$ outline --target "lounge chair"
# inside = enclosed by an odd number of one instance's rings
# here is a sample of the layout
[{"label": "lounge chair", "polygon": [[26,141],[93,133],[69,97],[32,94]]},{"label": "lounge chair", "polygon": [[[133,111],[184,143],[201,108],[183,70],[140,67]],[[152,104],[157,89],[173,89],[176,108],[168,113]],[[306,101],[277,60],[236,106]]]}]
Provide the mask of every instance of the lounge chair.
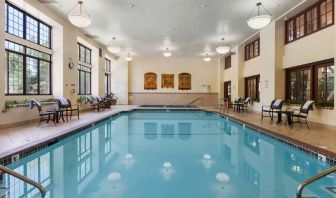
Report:
[{"label": "lounge chair", "polygon": [[253,101],[251,97],[246,98],[243,102],[242,102],[240,107],[242,111],[248,112],[248,109],[247,108],[250,103],[251,105]]},{"label": "lounge chair", "polygon": [[[281,113],[284,102],[284,100],[282,99],[276,99],[272,101],[270,106],[262,106],[261,120],[263,120],[264,117],[270,117],[271,119],[271,121],[273,121],[274,115],[274,113],[277,113],[279,118],[279,115],[281,118]],[[266,113],[268,113],[268,115],[264,115],[264,111]]]},{"label": "lounge chair", "polygon": [[[79,107],[78,103],[77,105],[72,105],[70,100],[63,97],[60,97],[56,99],[57,104],[58,106],[58,110],[60,111],[64,111],[66,114],[66,118],[68,121],[68,115],[70,118],[71,119],[73,115],[73,112],[75,112],[77,116],[78,120],[79,118]],[[70,115],[68,113],[69,111]]]},{"label": "lounge chair", "polygon": [[29,108],[31,109],[35,106],[37,106],[39,114],[40,120],[39,118],[39,122],[37,126],[40,126],[41,122],[46,121],[46,123],[49,123],[50,120],[54,120],[53,121],[56,126],[56,112],[54,111],[49,111],[43,112],[42,108],[41,103],[36,100],[37,99],[32,99],[29,103]]},{"label": "lounge chair", "polygon": [[236,111],[238,111],[240,107],[239,106],[241,103],[241,99],[242,98],[239,97],[235,98],[235,99],[232,104],[233,110],[234,111],[238,110]]},{"label": "lounge chair", "polygon": [[85,98],[90,102],[91,106],[91,108],[94,112],[97,108],[98,113],[100,110],[104,110],[105,109],[105,105],[104,101],[101,97],[97,96],[99,97],[96,97],[93,99],[90,97]]},{"label": "lounge chair", "polygon": [[[307,118],[308,118],[309,112],[310,111],[314,110],[314,101],[306,101],[305,103],[301,105],[300,109],[287,109],[287,111],[292,112],[290,116],[291,116],[292,120],[289,122],[291,125],[291,127],[292,129],[295,123],[299,123],[301,126],[302,128],[302,124],[306,124],[308,128],[309,129],[310,129]],[[301,122],[302,119],[304,119],[304,122]]]}]

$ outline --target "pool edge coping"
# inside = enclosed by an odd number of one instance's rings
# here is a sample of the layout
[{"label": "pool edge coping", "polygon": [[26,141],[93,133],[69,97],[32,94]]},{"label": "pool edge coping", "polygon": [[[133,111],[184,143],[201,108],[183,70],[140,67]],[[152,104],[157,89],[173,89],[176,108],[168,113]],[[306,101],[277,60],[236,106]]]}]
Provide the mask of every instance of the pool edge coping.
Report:
[{"label": "pool edge coping", "polygon": [[147,109],[136,107],[131,108],[117,111],[109,113],[103,116],[67,129],[60,132],[60,133],[43,138],[39,140],[33,141],[18,147],[8,150],[4,152],[0,153],[0,165],[7,165],[13,163],[12,157],[18,155],[20,159],[39,151],[43,149],[59,142],[77,133],[81,130],[97,124],[107,119],[112,116],[116,116],[123,113],[132,112],[136,110],[165,110],[169,109],[174,110],[199,110],[204,112],[213,113],[243,125],[256,131],[257,132],[272,138],[293,148],[297,149],[302,152],[318,159],[319,154],[323,155],[327,158],[325,163],[327,163],[333,166],[336,165],[336,153],[301,141],[278,133],[269,129],[254,124],[232,116],[218,111],[201,108],[179,108],[175,109],[169,108],[155,108]]}]

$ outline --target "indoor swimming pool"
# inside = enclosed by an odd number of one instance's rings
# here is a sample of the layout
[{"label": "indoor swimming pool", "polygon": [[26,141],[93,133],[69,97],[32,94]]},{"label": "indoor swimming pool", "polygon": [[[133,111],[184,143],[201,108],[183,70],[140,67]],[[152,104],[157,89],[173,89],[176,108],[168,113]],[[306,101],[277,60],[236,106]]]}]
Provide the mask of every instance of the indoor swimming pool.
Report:
[{"label": "indoor swimming pool", "polygon": [[[198,110],[136,110],[131,112],[123,113],[111,117],[84,129],[74,135],[11,164],[8,167],[42,184],[47,188],[47,197],[58,198],[98,198],[102,197],[127,198],[257,198],[290,198],[295,197],[297,186],[303,181],[331,167],[330,166],[273,138],[263,134],[241,124],[215,114]],[[6,174],[3,178],[2,189],[5,189],[5,197],[38,197],[39,191],[31,186]],[[336,188],[334,174],[307,187],[303,194],[308,197],[318,197],[322,198],[335,197]]]}]

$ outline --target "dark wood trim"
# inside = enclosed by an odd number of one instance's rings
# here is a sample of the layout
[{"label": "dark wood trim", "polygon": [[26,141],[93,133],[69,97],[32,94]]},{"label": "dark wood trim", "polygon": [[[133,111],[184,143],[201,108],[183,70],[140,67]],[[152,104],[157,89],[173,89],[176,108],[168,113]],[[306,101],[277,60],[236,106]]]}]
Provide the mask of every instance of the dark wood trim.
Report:
[{"label": "dark wood trim", "polygon": [[[256,57],[260,56],[260,38],[258,38],[254,40],[253,41],[246,45],[245,46],[245,61],[247,61]],[[255,43],[258,42],[258,53],[259,54],[255,55]],[[250,55],[250,52],[252,46],[253,52],[252,58]],[[248,47],[248,51],[247,49]]]},{"label": "dark wood trim", "polygon": [[231,68],[232,65],[231,54],[230,54],[224,58],[224,69],[227,69]]},{"label": "dark wood trim", "polygon": [[247,84],[249,83],[246,83],[250,80],[254,80],[255,78],[256,82],[256,95],[255,97],[257,98],[253,98],[259,101],[260,99],[260,93],[259,86],[258,86],[260,82],[260,74],[259,74],[257,75],[246,77],[245,77],[244,81],[245,79],[245,91],[244,89],[245,94],[245,98],[249,97],[253,97],[252,96],[248,96]]},{"label": "dark wood trim", "polygon": [[317,78],[317,69],[326,65],[330,65],[329,64],[333,65],[334,63],[334,58],[330,58],[325,60],[314,62],[297,66],[289,68],[286,69],[285,86],[285,96],[288,101],[290,98],[290,80],[291,82],[290,74],[291,72],[296,71],[309,70],[310,72],[310,81],[311,79],[310,86],[310,99],[316,101],[318,92],[317,89],[318,89],[317,86],[318,79]]},{"label": "dark wood trim", "polygon": [[[224,84],[224,98],[226,98],[230,101],[228,102],[231,102],[232,90],[232,86],[231,81],[225,81]],[[227,87],[230,86],[230,90],[231,94],[230,92],[230,96],[229,98],[228,91]]]},{"label": "dark wood trim", "polygon": [[[334,25],[334,21],[335,21],[334,17],[335,15],[334,0],[330,0],[332,1],[332,15],[333,15],[332,19],[332,23],[323,27],[321,27],[321,22],[320,24],[321,19],[320,12],[320,5],[328,0],[321,0],[319,1],[300,12],[292,17],[286,20],[285,25],[285,44],[288,44],[295,41],[305,37],[312,34],[329,27]],[[311,33],[307,33],[307,13],[308,11],[313,9],[315,6],[317,9],[317,29],[314,31],[309,32]],[[303,13],[304,17],[304,27],[305,25],[304,35],[298,38],[296,38],[296,18],[302,15]],[[293,21],[293,30],[294,28],[293,40],[289,41],[288,40],[288,23],[290,22]]]}]

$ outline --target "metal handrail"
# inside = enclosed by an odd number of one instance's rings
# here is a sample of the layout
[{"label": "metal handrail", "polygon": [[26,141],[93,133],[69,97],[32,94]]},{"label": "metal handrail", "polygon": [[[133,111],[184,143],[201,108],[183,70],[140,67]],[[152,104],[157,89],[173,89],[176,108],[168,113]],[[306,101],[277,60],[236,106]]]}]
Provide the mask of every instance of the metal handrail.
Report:
[{"label": "metal handrail", "polygon": [[[223,113],[225,108],[224,107],[225,103],[226,105],[226,109],[228,113],[229,109],[229,100],[228,99],[223,97],[223,98],[218,99],[213,105],[214,109],[216,109],[216,106],[219,105],[220,107],[220,103],[223,102],[223,111]],[[221,112],[222,108],[219,107],[219,108]]]},{"label": "metal handrail", "polygon": [[2,171],[3,172],[13,176],[35,187],[40,191],[41,195],[42,198],[44,198],[46,194],[46,189],[40,184],[31,179],[20,174],[2,165],[0,165],[0,175]]},{"label": "metal handrail", "polygon": [[308,185],[328,175],[336,171],[336,166],[333,167],[313,177],[308,179],[299,185],[298,188],[296,196],[296,198],[302,198],[302,193],[304,188]]}]

